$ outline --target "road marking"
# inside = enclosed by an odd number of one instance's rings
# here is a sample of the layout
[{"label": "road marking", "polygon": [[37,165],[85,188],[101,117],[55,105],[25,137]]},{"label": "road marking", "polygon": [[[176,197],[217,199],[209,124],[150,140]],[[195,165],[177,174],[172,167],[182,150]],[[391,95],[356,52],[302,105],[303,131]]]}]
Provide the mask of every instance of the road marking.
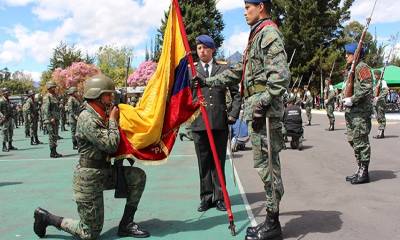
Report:
[{"label": "road marking", "polygon": [[227,153],[228,151],[228,157],[234,172],[234,176],[236,180],[238,188],[240,193],[248,215],[248,217],[250,221],[252,226],[256,226],[257,224],[257,223],[253,214],[251,208],[244,190],[243,186],[241,182],[238,174],[233,162],[232,155],[232,153],[228,146]]},{"label": "road marking", "polygon": [[[51,158],[40,158],[22,159],[8,159],[0,160],[0,162],[21,162],[38,161],[61,161],[59,160],[66,161],[77,160],[79,159],[78,155],[76,158],[57,158],[59,159]],[[189,154],[185,155],[181,154],[183,155],[171,155],[168,157],[178,157],[176,158],[185,157],[193,157],[197,156],[193,154]]]}]

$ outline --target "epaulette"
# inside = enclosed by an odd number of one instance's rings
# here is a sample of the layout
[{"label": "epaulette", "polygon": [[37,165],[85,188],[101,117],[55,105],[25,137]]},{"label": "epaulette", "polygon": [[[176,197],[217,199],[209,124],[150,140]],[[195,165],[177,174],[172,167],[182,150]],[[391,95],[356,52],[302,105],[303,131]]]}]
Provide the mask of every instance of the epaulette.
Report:
[{"label": "epaulette", "polygon": [[226,65],[229,63],[227,61],[217,60],[216,63],[220,65]]}]

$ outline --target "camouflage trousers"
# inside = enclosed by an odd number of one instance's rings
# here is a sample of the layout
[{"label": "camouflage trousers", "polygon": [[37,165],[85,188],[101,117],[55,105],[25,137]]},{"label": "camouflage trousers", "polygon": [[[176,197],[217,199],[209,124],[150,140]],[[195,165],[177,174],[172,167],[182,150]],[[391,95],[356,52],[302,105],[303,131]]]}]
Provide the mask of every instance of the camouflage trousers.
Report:
[{"label": "camouflage trousers", "polygon": [[[61,229],[83,240],[87,240],[98,239],[102,230],[104,221],[104,205],[103,190],[110,190],[115,188],[116,176],[114,168],[103,169],[83,168],[78,165],[75,169],[73,183],[74,199],[75,199],[80,220],[64,218],[61,224]],[[125,176],[128,187],[128,195],[126,205],[134,207],[137,207],[145,187],[146,179],[145,173],[142,169],[134,167],[124,167]]]},{"label": "camouflage trousers", "polygon": [[347,138],[354,151],[355,157],[357,162],[370,162],[371,149],[369,140],[368,136],[371,130],[371,120],[370,116],[364,116],[360,114],[354,114],[345,112],[345,116],[347,131]]},{"label": "camouflage trousers", "polygon": [[[248,121],[249,134],[251,137],[252,147],[253,151],[254,167],[257,171],[263,183],[266,194],[266,207],[268,212],[278,212],[280,202],[284,193],[284,189],[281,174],[281,169],[279,153],[283,148],[284,144],[282,132],[282,121],[278,118],[270,118],[271,126],[271,144],[272,156],[269,156],[267,146],[268,143],[265,123],[263,129],[259,132],[254,132],[252,128],[252,122]],[[272,167],[272,176],[270,173],[270,168]],[[270,163],[270,157],[272,161],[272,166]]]},{"label": "camouflage trousers", "polygon": [[12,119],[5,121],[1,126],[3,140],[3,144],[5,142],[12,142],[13,134],[13,126]]},{"label": "camouflage trousers", "polygon": [[73,144],[76,145],[77,143],[76,137],[75,134],[76,136],[76,131],[77,121],[75,120],[71,120],[69,121],[71,134]]},{"label": "camouflage trousers", "polygon": [[38,138],[38,133],[37,135],[38,127],[38,119],[33,119],[29,122],[30,128],[30,136],[33,137]]},{"label": "camouflage trousers", "polygon": [[332,104],[327,104],[326,106],[326,110],[328,118],[330,123],[334,123],[335,122],[334,109],[334,105]]},{"label": "camouflage trousers", "polygon": [[378,102],[375,107],[376,114],[376,118],[379,125],[379,130],[385,130],[386,124],[385,112],[386,110],[386,103],[384,102]]},{"label": "camouflage trousers", "polygon": [[308,106],[305,107],[306,113],[306,117],[307,115],[308,122],[311,122],[312,118],[312,113],[311,115],[312,107]]},{"label": "camouflage trousers", "polygon": [[30,122],[26,114],[24,114],[24,122],[25,132],[25,136],[31,135],[30,134]]},{"label": "camouflage trousers", "polygon": [[46,126],[48,132],[49,140],[49,147],[51,148],[55,148],[57,147],[58,133],[58,125],[56,124],[47,123]]}]

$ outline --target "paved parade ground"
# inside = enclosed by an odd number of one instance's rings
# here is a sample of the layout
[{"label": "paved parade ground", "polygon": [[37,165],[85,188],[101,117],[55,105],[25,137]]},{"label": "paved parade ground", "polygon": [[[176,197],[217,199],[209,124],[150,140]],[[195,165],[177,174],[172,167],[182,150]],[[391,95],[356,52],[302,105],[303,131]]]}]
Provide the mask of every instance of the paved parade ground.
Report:
[{"label": "paved parade ground", "polygon": [[[344,181],[345,176],[355,172],[355,163],[353,153],[345,138],[345,125],[343,116],[337,116],[336,131],[332,132],[324,131],[328,124],[326,116],[322,114],[313,114],[313,125],[305,128],[304,151],[287,149],[281,153],[282,172],[285,189],[285,194],[281,203],[281,222],[285,239],[332,240],[336,239],[351,240],[393,240],[400,239],[400,120],[388,120],[386,133],[387,138],[380,140],[372,139],[372,135],[376,134],[377,125],[374,119],[371,133],[372,155],[370,170],[371,183],[354,186]],[[228,222],[226,213],[211,209],[204,213],[197,212],[199,201],[199,182],[197,160],[194,151],[193,142],[178,140],[168,163],[160,166],[145,166],[137,164],[147,172],[147,184],[135,220],[152,233],[151,239],[216,239],[244,239],[246,227],[263,220],[265,216],[263,187],[257,173],[252,167],[252,153],[248,143],[249,150],[235,153],[232,159],[238,174],[235,187],[231,162],[227,160],[226,173],[228,189],[232,202],[237,233],[237,237],[232,237],[228,229]],[[73,169],[78,160],[78,153],[73,150],[69,132],[61,132],[64,139],[59,142],[59,152],[67,156],[59,159],[50,159],[48,144],[31,146],[23,134],[23,128],[15,129],[14,144],[20,150],[0,153],[0,239],[37,239],[32,229],[34,208],[40,206],[62,216],[77,218],[76,206],[72,199],[71,185]],[[123,210],[124,200],[113,198],[114,191],[107,191],[105,195],[105,221],[101,239],[119,239],[116,235],[118,224]],[[73,239],[69,235],[49,226],[47,239]],[[48,137],[40,135],[40,140],[47,143]],[[246,193],[243,199],[241,191]]]}]

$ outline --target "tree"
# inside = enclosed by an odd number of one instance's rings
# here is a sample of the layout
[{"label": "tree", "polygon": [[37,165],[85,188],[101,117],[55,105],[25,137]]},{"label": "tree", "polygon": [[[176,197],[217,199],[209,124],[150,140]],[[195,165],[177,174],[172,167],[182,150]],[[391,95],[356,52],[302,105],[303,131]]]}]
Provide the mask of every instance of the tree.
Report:
[{"label": "tree", "polygon": [[[346,0],[341,4],[341,0],[322,0],[318,1],[312,0],[275,0],[273,7],[273,18],[277,21],[284,36],[286,52],[290,55],[296,48],[297,50],[291,66],[291,71],[293,76],[299,76],[304,75],[303,79],[308,79],[313,71],[319,75],[321,69],[323,72],[323,76],[328,76],[333,64],[341,53],[338,49],[342,49],[343,43],[339,40],[343,32],[343,25],[350,17],[350,8],[354,0]],[[313,84],[318,86],[320,78],[314,78]]]},{"label": "tree", "polygon": [[43,71],[41,75],[40,82],[40,92],[44,93],[46,90],[45,86],[47,82],[50,82],[48,81],[52,80],[52,75],[53,71],[49,70],[45,71]]},{"label": "tree", "polygon": [[10,80],[11,76],[11,73],[7,67],[6,67],[1,70],[0,71],[0,81],[2,84],[2,82]]},{"label": "tree", "polygon": [[[180,5],[183,18],[190,47],[193,52],[196,48],[195,38],[202,34],[206,34],[211,36],[214,40],[217,48],[219,48],[222,44],[224,39],[222,33],[224,26],[222,15],[217,9],[215,0],[191,0],[193,1],[178,0]],[[159,30],[159,39],[158,44],[161,48],[164,33],[168,16],[168,12],[166,12],[161,26]],[[198,56],[194,53],[193,56],[195,58]]]},{"label": "tree", "polygon": [[[127,78],[126,74],[127,62],[129,56],[130,58],[133,54],[133,49],[125,47],[121,47],[121,48],[109,46],[103,46],[105,47],[100,47],[96,55],[97,57],[97,65],[102,73],[106,75],[115,81],[116,85],[120,87],[124,86]],[[132,72],[131,68],[129,72]]]},{"label": "tree", "polygon": [[58,68],[65,69],[70,66],[75,62],[84,62],[88,64],[92,64],[94,62],[94,58],[90,57],[87,53],[84,57],[81,51],[75,47],[75,45],[70,46],[66,43],[64,42],[60,42],[60,44],[54,49],[53,54],[50,60],[49,70],[53,71]]},{"label": "tree", "polygon": [[128,81],[129,86],[135,87],[140,86],[146,86],[146,85],[156,70],[158,64],[152,61],[146,61],[142,63],[141,63],[134,73],[129,76],[127,81]]},{"label": "tree", "polygon": [[7,87],[14,94],[25,94],[27,90],[34,89],[34,84],[32,76],[30,74],[24,73],[21,71],[17,71],[11,74],[10,72],[11,77],[10,79],[1,83],[0,84],[0,88]]}]

